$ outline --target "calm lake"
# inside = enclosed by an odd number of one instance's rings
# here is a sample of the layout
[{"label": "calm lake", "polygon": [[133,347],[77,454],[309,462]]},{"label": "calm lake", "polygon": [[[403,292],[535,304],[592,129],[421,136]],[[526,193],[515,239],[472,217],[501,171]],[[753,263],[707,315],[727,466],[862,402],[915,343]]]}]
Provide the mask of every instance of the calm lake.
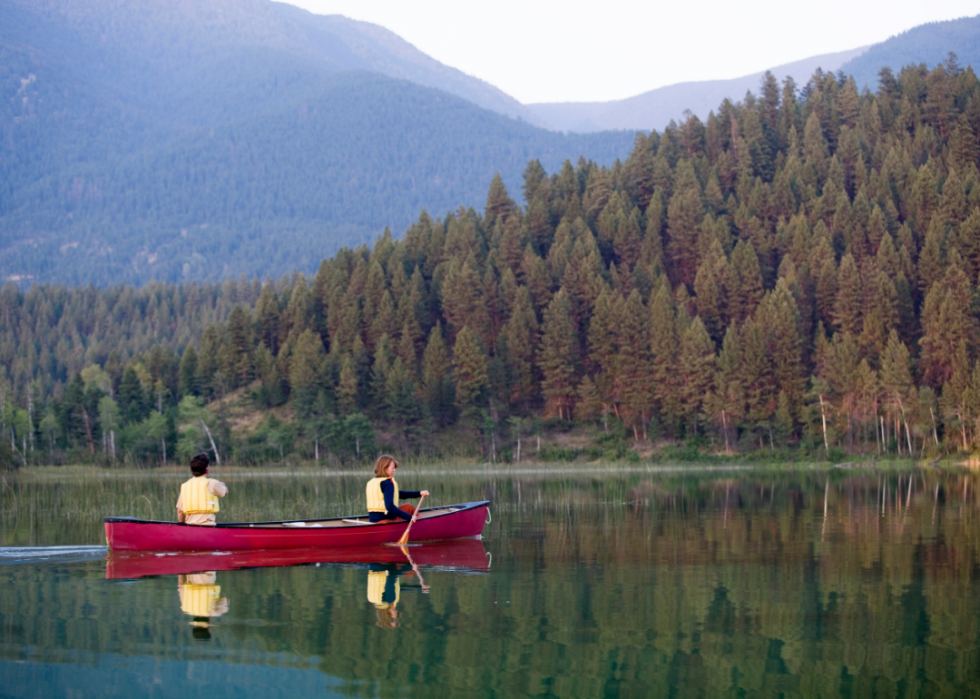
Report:
[{"label": "calm lake", "polygon": [[[124,556],[106,553],[101,517],[110,514],[170,520],[183,472],[7,474],[0,489],[0,697],[510,697],[980,697],[980,478],[973,472],[927,470],[649,470],[642,466],[606,470],[401,468],[400,485],[433,491],[426,506],[489,499],[493,516],[481,540],[409,546],[410,561],[394,547],[334,561],[329,554],[277,562],[213,554]],[[365,475],[353,474],[215,472],[231,489],[219,516],[224,521],[344,515],[363,511]]]}]

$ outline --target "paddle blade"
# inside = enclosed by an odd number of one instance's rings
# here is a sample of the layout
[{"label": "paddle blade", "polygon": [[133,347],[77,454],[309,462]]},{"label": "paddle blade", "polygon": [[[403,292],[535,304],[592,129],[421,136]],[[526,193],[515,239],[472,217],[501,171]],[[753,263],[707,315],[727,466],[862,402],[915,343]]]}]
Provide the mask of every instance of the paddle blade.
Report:
[{"label": "paddle blade", "polygon": [[418,516],[420,510],[426,496],[423,495],[419,502],[419,504],[414,513],[404,533],[397,542],[397,545],[402,546],[406,545],[408,542],[409,533],[413,524]]}]

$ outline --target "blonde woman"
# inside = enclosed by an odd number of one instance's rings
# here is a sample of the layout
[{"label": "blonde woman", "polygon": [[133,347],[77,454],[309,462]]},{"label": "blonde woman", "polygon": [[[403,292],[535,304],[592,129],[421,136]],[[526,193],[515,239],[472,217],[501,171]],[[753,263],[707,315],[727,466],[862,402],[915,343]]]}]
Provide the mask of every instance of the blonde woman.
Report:
[{"label": "blonde woman", "polygon": [[378,458],[374,470],[375,477],[368,482],[366,489],[367,508],[370,522],[376,522],[399,519],[410,521],[415,510],[414,506],[410,504],[403,505],[399,504],[401,498],[416,498],[429,495],[428,490],[418,491],[410,491],[400,490],[394,478],[395,472],[398,467],[398,463],[391,455],[383,455]]}]

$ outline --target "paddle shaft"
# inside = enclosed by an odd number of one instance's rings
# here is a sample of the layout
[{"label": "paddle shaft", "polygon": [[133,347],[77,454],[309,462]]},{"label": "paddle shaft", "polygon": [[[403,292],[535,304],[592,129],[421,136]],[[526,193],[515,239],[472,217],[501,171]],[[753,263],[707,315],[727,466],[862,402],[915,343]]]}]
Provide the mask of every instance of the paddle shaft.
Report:
[{"label": "paddle shaft", "polygon": [[399,545],[403,545],[407,544],[410,530],[416,519],[426,496],[422,494],[418,507],[416,507],[415,511],[405,531],[397,543]]}]

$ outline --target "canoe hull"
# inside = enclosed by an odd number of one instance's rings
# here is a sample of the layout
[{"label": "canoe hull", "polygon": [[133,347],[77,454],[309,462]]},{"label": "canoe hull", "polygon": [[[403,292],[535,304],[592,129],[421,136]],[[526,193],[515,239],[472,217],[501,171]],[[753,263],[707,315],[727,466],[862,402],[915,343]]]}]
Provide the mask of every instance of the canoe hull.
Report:
[{"label": "canoe hull", "polygon": [[[396,521],[373,524],[345,524],[338,526],[342,519],[306,520],[307,524],[323,526],[285,527],[279,522],[219,524],[213,528],[174,523],[110,517],[104,519],[108,547],[115,551],[241,551],[249,550],[371,546],[398,542],[408,525],[407,521]],[[413,542],[453,539],[477,536],[481,534],[487,518],[489,501],[452,505],[452,510],[428,517],[420,517],[412,526],[409,538]],[[430,508],[441,511],[448,508]]]}]

